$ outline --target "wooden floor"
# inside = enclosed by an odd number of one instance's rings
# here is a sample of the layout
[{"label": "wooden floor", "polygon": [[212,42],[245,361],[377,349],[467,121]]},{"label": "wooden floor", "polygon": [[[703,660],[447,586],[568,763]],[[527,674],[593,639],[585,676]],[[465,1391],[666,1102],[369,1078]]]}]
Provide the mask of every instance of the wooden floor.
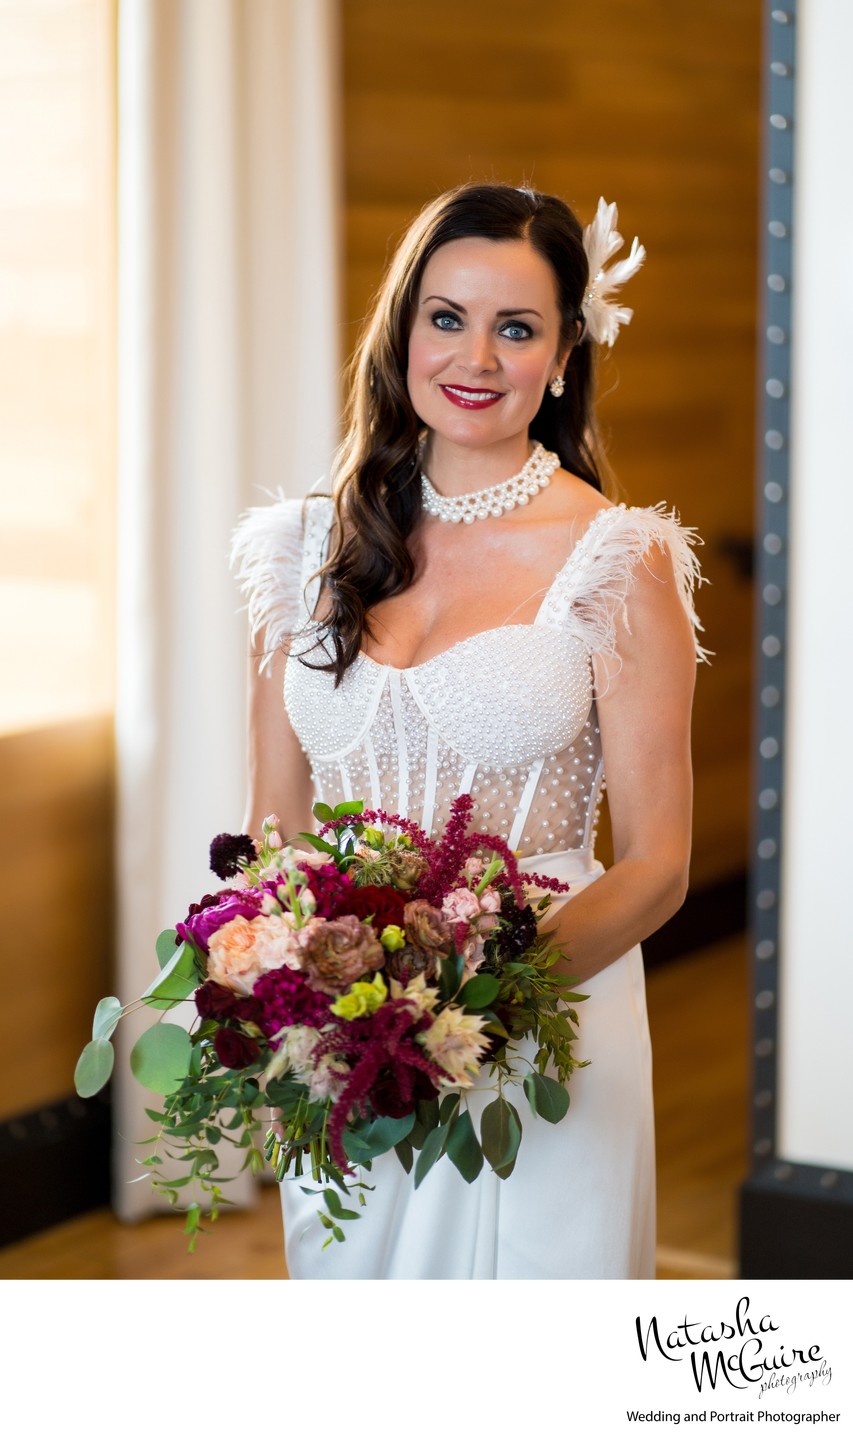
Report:
[{"label": "wooden floor", "polygon": [[[735,940],[707,949],[651,973],[647,981],[654,1053],[658,1170],[658,1278],[663,1279],[715,1279],[736,1277],[736,1192],[746,1170],[748,1009],[745,941]],[[263,1187],[256,1209],[227,1214],[210,1237],[201,1240],[194,1256],[186,1253],[179,1221],[169,1214],[133,1226],[122,1226],[108,1210],[96,1211],[0,1251],[0,1279],[281,1279],[287,1276],[282,1253],[278,1189]]]}]

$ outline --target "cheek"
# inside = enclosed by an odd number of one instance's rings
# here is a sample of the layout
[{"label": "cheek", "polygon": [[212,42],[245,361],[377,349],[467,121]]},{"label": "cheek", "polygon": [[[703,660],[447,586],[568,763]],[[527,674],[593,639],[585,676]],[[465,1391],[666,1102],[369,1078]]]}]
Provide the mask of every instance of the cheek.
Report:
[{"label": "cheek", "polygon": [[443,361],[440,348],[430,336],[421,334],[416,331],[410,337],[408,356],[408,377],[410,383],[427,379],[441,367]]}]

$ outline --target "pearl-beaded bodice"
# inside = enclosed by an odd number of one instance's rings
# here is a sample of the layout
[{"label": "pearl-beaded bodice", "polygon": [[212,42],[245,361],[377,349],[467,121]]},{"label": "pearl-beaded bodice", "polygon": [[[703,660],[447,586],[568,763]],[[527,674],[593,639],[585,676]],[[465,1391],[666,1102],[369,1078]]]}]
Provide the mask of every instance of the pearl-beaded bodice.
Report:
[{"label": "pearl-beaded bodice", "polygon": [[574,547],[548,590],[533,624],[503,626],[472,635],[424,663],[400,671],[361,654],[336,689],[333,677],[301,662],[318,660],[311,614],[316,598],[316,579],[333,516],[331,501],[317,497],[306,502],[286,501],[249,513],[238,531],[235,549],[249,603],[252,627],[267,652],[290,637],[283,704],[311,765],[317,797],[330,804],[361,797],[369,807],[405,814],[429,832],[439,832],[458,793],[472,794],[476,828],[502,836],[526,858],[560,850],[592,847],[604,776],[591,661],[597,652],[616,660],[616,621],[631,591],[635,567],[654,542],[670,549],[681,599],[695,621],[689,593],[698,572],[689,534],[661,510],[614,507],[600,511]]}]

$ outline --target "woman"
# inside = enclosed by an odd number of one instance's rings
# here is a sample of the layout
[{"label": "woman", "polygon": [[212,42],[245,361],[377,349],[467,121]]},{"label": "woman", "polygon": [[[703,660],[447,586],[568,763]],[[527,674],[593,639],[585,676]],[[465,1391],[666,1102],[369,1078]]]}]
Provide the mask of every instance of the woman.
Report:
[{"label": "woman", "polygon": [[[294,1181],[282,1184],[288,1267],[292,1277],[585,1278],[654,1276],[654,1151],[650,1054],[640,943],[680,906],[686,889],[691,827],[690,719],[696,652],[690,591],[697,572],[687,535],[659,509],[625,509],[604,499],[593,409],[593,343],[612,340],[630,315],[607,298],[644,258],[635,240],[629,259],[605,273],[604,262],[622,244],[604,201],[587,235],[562,200],[500,185],[466,185],[429,204],[401,242],[356,358],[346,437],[336,468],[334,497],[282,502],[245,517],[236,544],[260,663],[252,659],[248,833],[258,833],[265,813],[276,812],[288,834],[312,827],[311,802],[363,797],[370,807],[405,813],[428,831],[440,831],[455,795],[471,792],[476,828],[502,835],[533,870],[569,882],[572,892],[552,913],[569,971],[590,1000],[581,1007],[579,1055],[591,1065],[572,1077],[570,1114],[555,1128],[527,1114],[517,1167],[508,1182],[486,1173],[468,1187],[449,1162],[439,1163],[416,1193],[393,1153],[373,1164],[365,1220],[348,1225],[346,1244],[322,1252],[315,1203]],[[593,857],[596,817],[607,769],[615,862],[606,873]]]}]

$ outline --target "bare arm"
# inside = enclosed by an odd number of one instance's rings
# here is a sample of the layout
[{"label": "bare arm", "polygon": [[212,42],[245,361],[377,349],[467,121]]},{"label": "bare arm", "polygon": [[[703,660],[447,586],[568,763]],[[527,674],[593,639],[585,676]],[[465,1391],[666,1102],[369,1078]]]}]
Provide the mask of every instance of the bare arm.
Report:
[{"label": "bare arm", "polygon": [[695,678],[695,657],[691,627],[677,596],[670,557],[656,547],[639,566],[629,602],[630,633],[621,621],[616,632],[621,668],[597,666],[598,711],[614,841],[614,864],[603,877],[585,889],[561,909],[553,926],[568,955],[565,969],[580,980],[592,977],[662,925],[682,904],[686,892],[691,842],[692,786],[690,719]]},{"label": "bare arm", "polygon": [[279,817],[282,836],[286,841],[301,831],[310,830],[315,826],[312,816],[312,790],[309,764],[290,723],[283,701],[283,690],[286,653],[278,652],[271,663],[269,675],[259,673],[257,658],[249,657],[248,756],[248,796],[244,832],[259,837],[263,818],[274,813]]}]

